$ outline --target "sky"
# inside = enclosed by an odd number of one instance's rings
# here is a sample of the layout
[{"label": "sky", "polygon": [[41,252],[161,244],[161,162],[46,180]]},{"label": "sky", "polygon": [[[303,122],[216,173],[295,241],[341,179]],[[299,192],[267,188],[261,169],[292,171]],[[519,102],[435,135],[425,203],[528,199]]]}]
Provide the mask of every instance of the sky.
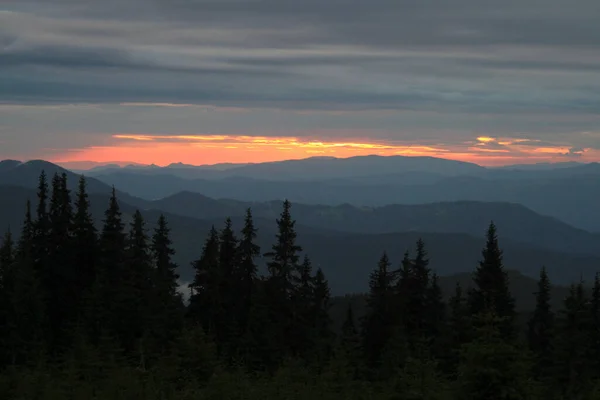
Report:
[{"label": "sky", "polygon": [[225,162],[245,163],[318,156],[388,155],[433,156],[492,165],[544,162],[600,161],[600,2],[596,0],[368,0],[0,0],[0,159],[44,159],[60,163],[113,162],[211,164]]}]

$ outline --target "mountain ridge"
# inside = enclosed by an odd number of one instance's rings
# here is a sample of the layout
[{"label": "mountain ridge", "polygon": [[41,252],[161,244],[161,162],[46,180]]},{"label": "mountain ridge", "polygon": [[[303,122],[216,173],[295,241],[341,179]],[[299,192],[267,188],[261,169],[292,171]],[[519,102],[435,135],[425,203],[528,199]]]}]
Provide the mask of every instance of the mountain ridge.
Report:
[{"label": "mountain ridge", "polygon": [[[174,167],[175,166],[160,167],[161,171],[168,172],[182,178],[190,179],[194,178],[217,179],[232,177],[256,178],[273,180],[282,179],[304,180],[376,175],[383,173],[394,173],[401,169],[405,172],[416,171],[426,171],[433,172],[446,176],[451,176],[461,174],[474,174],[481,173],[486,168],[473,163],[426,156],[421,157],[396,155],[392,156],[367,155],[344,158],[326,157],[315,157],[258,163],[249,163],[241,165],[230,164],[230,169],[224,164],[216,164],[212,167],[207,165]],[[121,168],[119,169],[93,171],[99,174],[133,171],[133,169]],[[142,168],[134,171],[140,173],[148,173],[153,171]]]},{"label": "mountain ridge", "polygon": [[[424,231],[435,233],[466,233],[477,237],[490,220],[494,220],[513,240],[549,249],[580,254],[600,255],[600,249],[597,245],[600,240],[600,236],[571,226],[551,216],[541,215],[518,203],[510,202],[459,200],[432,202],[425,204],[395,204],[378,207],[344,204],[332,206],[325,204],[318,205],[302,202],[292,198],[299,223],[322,230],[366,234]],[[152,201],[141,199],[119,191],[118,195],[121,200],[143,210],[155,209],[178,215],[202,219],[244,215],[246,208],[252,207],[256,217],[274,219],[278,217],[281,199],[271,198],[266,201],[245,201],[230,198],[219,199],[189,191],[182,191],[172,196]],[[71,190],[75,188],[78,175],[44,161],[31,161],[27,163],[20,163],[11,170],[0,169],[0,183],[11,184],[35,188],[40,171],[45,168],[50,176],[53,171],[67,173]],[[88,192],[93,193],[109,194],[112,186],[92,178],[88,178]],[[221,183],[231,187],[243,186],[244,180],[234,180],[235,184],[228,180]],[[131,190],[136,185],[116,184],[116,189],[125,188]],[[154,184],[160,184],[158,177],[153,175]],[[16,165],[14,161],[0,165]],[[255,185],[260,186],[262,181],[256,181]]]},{"label": "mountain ridge", "polygon": [[[555,218],[541,215],[517,203],[460,201],[412,205],[395,204],[379,207],[357,207],[350,204],[344,204],[336,206],[297,204],[294,205],[296,219],[304,225],[332,229],[342,232],[357,233],[390,233],[416,231],[423,231],[441,233],[466,233],[476,236],[480,233],[480,229],[492,220],[513,240],[546,248],[575,253],[600,255],[600,234],[595,234],[571,226]],[[274,218],[278,216],[280,203],[276,201],[262,202],[245,202],[228,199],[215,199],[191,192],[181,192],[173,196],[148,203],[148,207],[163,210],[175,214],[196,218],[236,216],[243,216],[247,208],[252,208],[254,215],[267,218]]]},{"label": "mountain ridge", "polygon": [[[24,162],[16,162],[6,168],[0,168],[0,185],[11,185],[32,188],[37,188],[39,176],[43,170],[46,174],[48,183],[51,183],[52,177],[55,173],[61,174],[66,173],[68,181],[68,186],[70,190],[76,190],[79,178],[83,175],[64,168],[60,166],[44,160],[31,160]],[[112,185],[109,185],[95,178],[84,175],[86,179],[88,193],[109,193],[112,189]],[[143,206],[146,202],[144,199],[138,198],[116,188],[119,197],[137,206]]]},{"label": "mountain ridge", "polygon": [[[421,237],[425,242],[431,261],[431,268],[443,276],[464,272],[471,272],[478,262],[485,242],[484,235],[475,236],[459,233],[402,232],[379,234],[365,234],[330,232],[306,226],[298,223],[298,243],[312,260],[315,267],[321,267],[329,278],[333,295],[366,291],[367,277],[374,268],[383,251],[387,252],[395,268],[398,268],[405,251],[414,249],[415,242]],[[500,245],[503,250],[507,269],[512,269],[532,278],[536,277],[541,266],[545,265],[551,278],[558,284],[567,284],[582,278],[592,280],[600,263],[600,257],[564,253],[513,241],[500,230]],[[148,209],[141,211],[147,222],[147,229],[152,229],[161,212],[166,215],[170,226],[180,275],[184,282],[189,282],[193,275],[191,261],[198,258],[211,225],[220,229],[223,225],[223,218],[199,219],[171,214],[157,210]],[[26,199],[36,199],[35,189],[16,186],[1,186],[0,191],[0,230],[4,231],[9,225],[13,234],[19,232],[24,213]],[[258,242],[263,252],[268,251],[275,240],[276,228],[275,219],[255,218],[258,230]],[[92,211],[97,224],[101,223],[110,193],[102,194],[91,194]],[[125,222],[129,222],[136,207],[120,200]],[[243,225],[243,217],[233,217],[233,223],[237,233]],[[264,272],[265,259],[259,257],[258,262]],[[296,211],[292,205],[292,217]]]},{"label": "mountain ridge", "polygon": [[580,174],[544,179],[531,178],[519,179],[505,179],[476,176],[464,176],[436,178],[429,182],[386,183],[373,179],[360,182],[298,181],[274,181],[244,178],[210,179],[184,179],[162,174],[147,175],[125,172],[96,176],[99,180],[117,187],[127,187],[131,194],[150,200],[163,198],[185,190],[200,193],[212,198],[226,198],[250,202],[287,199],[296,203],[334,205],[349,203],[358,206],[383,206],[389,204],[417,204],[467,200],[471,201],[519,203],[540,214],[554,217],[573,226],[590,231],[600,232],[600,216],[596,200],[600,195],[600,168],[597,174]]}]

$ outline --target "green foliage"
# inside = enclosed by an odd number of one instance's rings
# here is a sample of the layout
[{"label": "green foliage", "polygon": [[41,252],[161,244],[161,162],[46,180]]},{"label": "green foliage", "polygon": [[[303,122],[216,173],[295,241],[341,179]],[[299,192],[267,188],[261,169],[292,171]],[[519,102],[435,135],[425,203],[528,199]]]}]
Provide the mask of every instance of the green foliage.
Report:
[{"label": "green foliage", "polygon": [[93,285],[96,279],[99,250],[98,241],[98,233],[93,220],[90,210],[90,204],[85,179],[81,177],[78,184],[78,189],[74,204],[75,209],[73,217],[73,223],[71,228],[72,242],[72,265],[74,270],[73,283],[73,307],[79,310],[77,318],[80,323],[83,323],[85,302],[87,296],[89,296]]},{"label": "green foliage", "polygon": [[404,367],[398,374],[394,385],[395,393],[394,400],[443,400],[450,399],[450,384],[439,375],[437,363],[431,359],[418,359],[410,358],[406,360]]},{"label": "green foliage", "polygon": [[124,283],[123,277],[125,272],[127,256],[127,239],[120,209],[114,187],[106,211],[103,226],[99,240],[99,253],[97,274],[90,293],[88,312],[86,316],[91,334],[95,342],[99,340],[103,330],[107,330],[112,335],[117,335],[121,323],[118,308],[119,302],[113,301],[123,294],[122,288]]},{"label": "green foliage", "polygon": [[270,251],[263,255],[268,258],[267,267],[269,273],[264,282],[265,298],[266,302],[265,307],[268,317],[268,321],[265,327],[267,331],[266,335],[271,343],[273,349],[277,354],[270,357],[275,359],[275,363],[271,367],[280,363],[286,358],[299,350],[293,346],[304,341],[306,334],[293,331],[295,322],[298,318],[295,313],[294,295],[297,290],[296,285],[301,267],[299,263],[301,248],[296,242],[297,235],[295,229],[295,223],[291,215],[291,203],[286,200],[283,205],[283,210],[279,219],[277,219],[278,230],[275,243]]},{"label": "green foliage", "polygon": [[380,259],[377,268],[371,273],[370,280],[370,290],[367,299],[367,315],[364,317],[362,329],[362,342],[365,360],[366,365],[373,377],[377,376],[381,371],[383,351],[392,335],[395,318],[393,285],[394,279],[394,275],[390,270],[390,263],[387,255],[385,252]]},{"label": "green foliage", "polygon": [[531,376],[531,366],[529,360],[522,350],[506,339],[501,332],[505,325],[504,317],[498,317],[491,313],[478,314],[478,329],[475,340],[463,346],[460,366],[458,370],[458,378],[456,384],[456,396],[461,399],[468,400],[530,400],[535,398],[536,386]]},{"label": "green foliage", "polygon": [[527,338],[529,348],[535,356],[535,374],[538,379],[548,380],[550,377],[551,364],[553,360],[554,323],[554,315],[550,305],[550,282],[545,269],[546,268],[542,268],[536,294],[536,308],[533,313],[528,322]]},{"label": "green foliage", "polygon": [[564,308],[561,312],[561,317],[557,327],[557,334],[554,345],[555,349],[553,357],[553,371],[552,376],[555,389],[565,397],[574,399],[581,398],[591,388],[593,376],[593,363],[597,361],[590,357],[591,349],[593,344],[590,340],[590,330],[593,321],[589,311],[589,303],[582,282],[576,285],[572,285],[569,296],[564,300]]},{"label": "green foliage", "polygon": [[495,314],[503,318],[502,335],[514,336],[514,319],[515,315],[514,304],[514,300],[509,291],[508,284],[508,277],[503,266],[503,253],[499,246],[495,224],[491,222],[487,232],[487,241],[482,253],[483,258],[480,262],[475,272],[473,279],[476,287],[470,291],[468,299],[471,313],[475,315],[489,313]]},{"label": "green foliage", "polygon": [[247,331],[249,322],[249,316],[252,305],[252,299],[254,295],[257,280],[258,270],[255,259],[260,256],[260,247],[255,243],[257,235],[257,230],[255,229],[251,210],[247,208],[244,226],[241,232],[242,236],[237,249],[238,259],[234,273],[235,277],[234,282],[234,292],[238,295],[236,296],[237,302],[235,308],[237,325],[240,330],[240,335],[245,335]]},{"label": "green foliage", "polygon": [[193,281],[189,286],[192,292],[190,299],[189,316],[193,321],[200,323],[203,328],[207,331],[214,332],[215,328],[214,324],[219,312],[219,296],[221,273],[219,266],[219,239],[217,230],[213,226],[203,248],[200,258],[192,263],[195,270],[195,276]]},{"label": "green foliage", "polygon": [[[14,244],[10,230],[8,230],[0,242],[0,326],[4,327],[8,326],[11,308],[10,297],[8,291],[13,286],[12,275],[14,269],[15,257],[15,253]],[[9,329],[0,329],[0,361],[5,363],[8,361],[10,352],[9,343]]]},{"label": "green foliage", "polygon": [[149,301],[149,338],[153,343],[154,351],[159,354],[173,342],[174,338],[178,336],[183,326],[184,307],[181,294],[177,292],[177,283],[178,275],[176,271],[177,265],[171,260],[175,252],[172,247],[172,242],[169,235],[170,231],[165,217],[161,214],[154,232],[150,246],[150,250],[152,258],[152,266],[150,278],[152,286]]},{"label": "green foliage", "polygon": [[[120,274],[119,284],[115,304],[115,312],[117,320],[116,334],[120,339],[123,347],[128,354],[138,350],[141,359],[143,358],[145,345],[142,339],[149,328],[152,311],[149,307],[152,303],[153,296],[152,285],[152,261],[149,246],[149,240],[145,228],[145,223],[141,214],[137,209],[131,222],[125,257],[125,265]],[[144,362],[140,359],[140,364],[144,366]]]},{"label": "green foliage", "polygon": [[31,214],[30,203],[27,202],[25,219],[17,248],[14,264],[7,282],[10,281],[10,285],[5,287],[6,294],[8,298],[7,321],[7,347],[9,351],[9,365],[30,365],[38,361],[43,352],[43,326],[45,310],[41,284],[34,264],[34,225]]},{"label": "green foliage", "polygon": [[49,347],[55,352],[62,352],[69,346],[71,329],[77,317],[77,305],[71,304],[78,294],[77,283],[77,276],[78,272],[73,262],[71,229],[72,225],[72,210],[70,193],[67,187],[67,179],[65,174],[61,175],[55,174],[52,180],[52,190],[48,214],[49,220],[49,227],[47,253],[47,263],[40,273],[41,282],[46,300],[47,329],[46,334]]},{"label": "green foliage", "polygon": [[[355,313],[362,313],[360,295],[331,300],[329,284],[322,268],[315,268],[299,246],[289,201],[283,202],[276,239],[267,257],[267,276],[259,276],[256,260],[260,255],[252,214],[248,209],[239,240],[229,218],[219,232],[214,226],[193,264],[195,271],[189,306],[184,306],[178,287],[177,267],[167,219],[161,215],[150,237],[141,212],[137,211],[125,222],[114,188],[99,236],[94,227],[84,178],[79,183],[73,210],[65,176],[54,175],[51,196],[44,174],[39,181],[35,221],[28,202],[23,228],[16,245],[8,231],[0,244],[0,399],[158,399],[326,399],[446,400],[595,399],[600,395],[600,276],[589,294],[582,283],[572,286],[560,313],[551,308],[551,285],[543,268],[536,293],[536,309],[522,327],[518,324],[494,224],[490,224],[482,259],[473,277],[474,288],[465,296],[459,284],[446,304],[441,281],[431,270],[424,241],[418,239],[414,259],[406,252],[399,270],[395,271],[385,251],[370,276],[365,315],[358,330]],[[339,322],[333,323],[331,305],[336,304]]]},{"label": "green foliage", "polygon": [[449,312],[446,329],[442,342],[446,349],[446,351],[441,358],[442,371],[447,375],[453,378],[456,378],[460,357],[460,352],[463,345],[468,342],[471,331],[468,309],[461,285],[457,282],[454,294],[449,300]]},{"label": "green foliage", "polygon": [[590,329],[590,349],[592,362],[591,364],[592,374],[596,376],[600,376],[600,274],[597,273],[595,277],[590,300],[589,309],[591,314]]}]

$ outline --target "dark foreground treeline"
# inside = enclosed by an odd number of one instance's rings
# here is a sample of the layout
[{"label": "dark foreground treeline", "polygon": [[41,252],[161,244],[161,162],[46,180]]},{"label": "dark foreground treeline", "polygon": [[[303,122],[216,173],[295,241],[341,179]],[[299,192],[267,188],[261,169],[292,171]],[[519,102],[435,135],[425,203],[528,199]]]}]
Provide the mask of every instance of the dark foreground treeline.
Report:
[{"label": "dark foreground treeline", "polygon": [[177,276],[167,222],[162,216],[151,233],[147,233],[141,213],[135,213],[129,227],[125,227],[114,191],[100,233],[94,228],[83,178],[74,197],[69,193],[65,175],[53,177],[51,189],[42,173],[34,211],[28,203],[23,228],[15,244],[9,231],[4,237],[0,253],[0,399],[38,399],[429,399],[433,400],[600,399],[600,280],[596,279],[592,292],[587,294],[582,283],[573,286],[562,310],[555,313],[549,306],[549,281],[542,268],[536,307],[525,330],[519,329],[494,226],[490,225],[481,263],[474,274],[474,287],[465,294],[458,285],[454,296],[445,304],[434,272],[430,271],[424,242],[418,241],[413,257],[407,252],[398,269],[393,267],[384,253],[371,275],[366,317],[356,322],[350,306],[342,329],[334,330],[329,316],[329,286],[320,268],[314,274],[308,257],[301,258],[288,201],[284,202],[274,246],[266,254],[268,273],[258,277],[256,260],[260,255],[250,209],[242,232],[235,234],[228,219],[220,232],[213,229],[193,265],[196,272],[187,307],[177,291]]}]

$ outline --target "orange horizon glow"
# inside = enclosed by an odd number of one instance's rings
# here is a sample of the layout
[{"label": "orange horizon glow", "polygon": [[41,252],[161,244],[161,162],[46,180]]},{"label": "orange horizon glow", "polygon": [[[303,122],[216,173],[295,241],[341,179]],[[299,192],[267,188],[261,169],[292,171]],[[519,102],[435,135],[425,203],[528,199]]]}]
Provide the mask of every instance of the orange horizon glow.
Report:
[{"label": "orange horizon glow", "polygon": [[[86,162],[109,163],[115,160],[127,160],[122,163],[154,164],[161,166],[179,162],[194,165],[205,165],[223,163],[255,163],[307,158],[315,156],[329,156],[340,158],[369,155],[377,155],[428,156],[475,163],[486,166],[496,166],[519,163],[554,162],[569,160],[565,156],[569,151],[570,146],[558,145],[554,147],[533,145],[539,140],[497,138],[486,136],[477,136],[475,140],[461,144],[446,145],[440,144],[408,144],[380,141],[366,138],[338,139],[318,139],[283,136],[279,137],[220,135],[153,135],[133,133],[112,135],[112,140],[108,145],[74,149],[48,160],[57,163],[82,163]],[[585,149],[576,160],[585,161],[600,161],[600,154],[595,150]]]}]

